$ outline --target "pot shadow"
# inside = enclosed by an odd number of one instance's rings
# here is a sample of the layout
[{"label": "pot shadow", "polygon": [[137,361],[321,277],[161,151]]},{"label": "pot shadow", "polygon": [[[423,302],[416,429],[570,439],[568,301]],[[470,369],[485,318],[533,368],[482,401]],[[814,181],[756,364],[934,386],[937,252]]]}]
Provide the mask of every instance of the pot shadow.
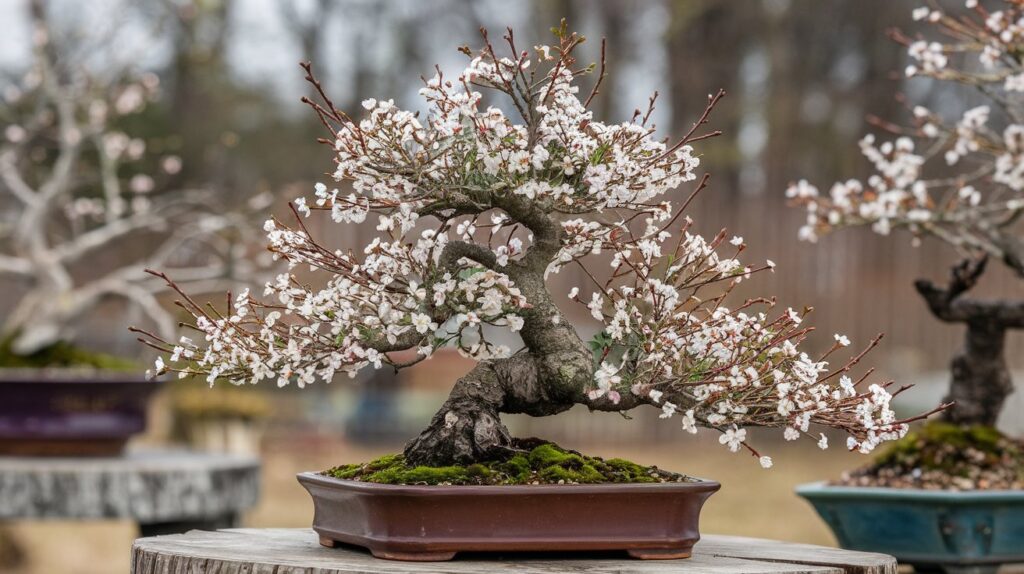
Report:
[{"label": "pot shadow", "polygon": [[[637,560],[629,555],[626,550],[584,550],[582,551],[473,551],[457,552],[453,559],[441,562],[464,562],[477,561],[500,562],[544,561],[565,560]],[[373,555],[367,547],[337,542],[335,548],[370,556]],[[378,558],[378,559],[390,562],[400,563],[404,561]]]}]

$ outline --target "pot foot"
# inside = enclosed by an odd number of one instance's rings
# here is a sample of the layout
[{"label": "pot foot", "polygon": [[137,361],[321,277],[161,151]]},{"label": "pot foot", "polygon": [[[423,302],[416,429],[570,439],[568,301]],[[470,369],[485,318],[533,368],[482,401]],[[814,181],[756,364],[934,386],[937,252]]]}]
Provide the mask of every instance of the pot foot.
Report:
[{"label": "pot foot", "polygon": [[333,548],[339,546],[338,542],[332,539],[326,537],[320,536],[319,539],[319,545],[329,548]]},{"label": "pot foot", "polygon": [[631,549],[627,550],[628,554],[633,558],[644,560],[660,560],[681,559],[690,558],[692,554],[692,547],[688,548],[643,549]]},{"label": "pot foot", "polygon": [[439,562],[452,560],[456,553],[454,552],[397,552],[371,549],[372,555],[377,558],[397,561],[420,562]]}]

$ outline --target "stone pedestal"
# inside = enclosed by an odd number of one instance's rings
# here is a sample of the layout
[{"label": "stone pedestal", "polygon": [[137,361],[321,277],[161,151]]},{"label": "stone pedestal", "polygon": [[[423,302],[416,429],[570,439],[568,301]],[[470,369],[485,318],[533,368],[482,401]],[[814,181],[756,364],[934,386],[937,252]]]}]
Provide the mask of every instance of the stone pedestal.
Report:
[{"label": "stone pedestal", "polygon": [[130,519],[138,523],[143,536],[182,532],[192,529],[214,529],[235,526],[241,513],[255,505],[259,492],[260,463],[257,458],[176,451],[141,451],[110,458],[66,458],[0,457],[0,521],[55,519]]}]

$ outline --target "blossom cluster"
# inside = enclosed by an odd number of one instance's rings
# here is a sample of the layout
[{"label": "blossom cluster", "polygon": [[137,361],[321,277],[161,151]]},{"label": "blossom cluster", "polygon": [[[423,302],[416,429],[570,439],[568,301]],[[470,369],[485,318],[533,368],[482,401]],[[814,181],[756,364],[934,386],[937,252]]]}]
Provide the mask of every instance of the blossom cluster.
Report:
[{"label": "blossom cluster", "polygon": [[912,15],[935,29],[938,40],[898,38],[906,43],[911,64],[906,68],[907,77],[923,77],[975,87],[990,98],[992,104],[971,107],[951,121],[923,106],[913,106],[911,126],[883,125],[891,135],[883,139],[870,134],[860,141],[860,149],[875,170],[866,180],[853,179],[834,183],[825,194],[804,180],[790,186],[785,192],[792,202],[806,209],[807,221],[798,234],[809,242],[839,227],[867,225],[883,236],[897,228],[911,232],[916,243],[922,235],[933,235],[966,253],[986,254],[1007,260],[1004,239],[1008,229],[1024,209],[1024,127],[1019,92],[1024,91],[1024,67],[1018,57],[1024,47],[1024,11],[1017,2],[1006,2],[1002,10],[990,11],[969,0],[966,13],[946,13],[935,7],[920,7]]},{"label": "blossom cluster", "polygon": [[[577,265],[593,279],[588,300],[574,287],[568,298],[584,306],[603,329],[591,344],[594,354],[592,386],[573,400],[592,405],[654,404],[666,419],[678,415],[689,433],[699,425],[717,429],[729,450],[747,447],[745,426],[782,427],[787,438],[806,435],[825,446],[826,439],[811,434],[811,424],[847,430],[853,447],[865,452],[907,430],[892,414],[884,384],[862,389],[844,374],[859,358],[831,372],[824,357],[813,359],[798,347],[808,331],[793,310],[770,318],[771,300],[755,300],[729,310],[723,303],[736,284],[775,265],[746,266],[737,257],[746,245],[737,236],[726,244],[724,232],[708,242],[664,195],[695,177],[699,161],[691,144],[707,136],[692,133],[675,143],[657,138],[648,122],[654,103],[627,122],[611,125],[595,119],[581,93],[572,51],[583,39],[562,34],[558,45],[517,51],[509,34],[511,56],[499,57],[489,42],[454,80],[437,71],[420,92],[430,110],[424,117],[400,108],[391,100],[366,99],[359,120],[333,108],[326,96],[312,106],[334,136],[334,185],[317,184],[313,198],[294,201],[296,228],[271,219],[265,226],[272,252],[290,268],[265,286],[262,300],[243,292],[222,315],[184,296],[203,340],[164,344],[171,361],[157,363],[158,370],[242,384],[268,380],[301,386],[370,367],[406,367],[448,344],[481,361],[509,356],[511,349],[488,341],[485,324],[523,332],[565,327],[562,314],[528,313],[535,307],[551,308],[544,281],[568,266]],[[326,248],[311,237],[302,221],[318,210],[342,224],[376,222],[378,236],[359,254]],[[324,287],[312,288],[291,272],[299,265],[329,273]],[[483,89],[501,94],[506,107],[485,104]],[[399,362],[391,352],[417,348],[416,359]],[[604,271],[584,260],[598,257],[611,261]],[[694,130],[702,125],[720,95],[713,98]],[[839,335],[830,353],[850,343]]]},{"label": "blossom cluster", "polygon": [[[522,112],[527,123],[518,125],[497,106],[482,107],[479,86],[515,90],[510,82],[527,82],[522,71],[557,60],[550,46],[538,46],[536,62],[525,53],[515,60],[477,56],[454,82],[439,72],[420,90],[432,112],[422,123],[413,112],[399,109],[392,101],[365,100],[366,115],[361,121],[345,123],[336,133],[336,180],[349,182],[354,192],[347,194],[318,188],[315,207],[330,210],[335,222],[362,222],[370,211],[380,211],[381,227],[408,231],[419,216],[437,213],[482,196],[504,195],[538,202],[551,213],[584,214],[615,208],[645,210],[664,206],[652,202],[680,184],[694,179],[698,162],[690,145],[669,146],[652,136],[654,128],[632,121],[611,126],[595,120],[579,98],[575,74],[560,58],[532,94],[539,103]],[[520,97],[512,100],[520,107]]]},{"label": "blossom cluster", "polygon": [[[847,447],[867,454],[883,441],[902,437],[909,427],[895,417],[886,386],[855,381],[846,374],[859,356],[837,369],[830,369],[826,357],[850,345],[849,338],[838,334],[825,357],[814,359],[798,347],[810,329],[801,326],[805,316],[791,309],[770,318],[774,300],[751,300],[732,310],[724,305],[727,294],[753,273],[775,269],[772,260],[757,268],[742,265],[736,257],[745,247],[742,237],[734,237],[727,243],[735,249],[735,256],[719,256],[717,249],[725,244],[723,233],[710,242],[690,231],[692,221],[685,219],[675,251],[664,257],[660,247],[671,234],[664,230],[633,238],[625,230],[614,239],[603,237],[601,247],[612,252],[613,279],[591,293],[590,298],[580,297],[579,287],[569,291],[570,298],[587,307],[594,319],[603,322],[603,330],[594,343],[599,359],[591,399],[606,397],[617,403],[625,393],[645,398],[661,408],[661,418],[678,417],[685,432],[696,433],[700,425],[721,430],[720,441],[734,452],[747,445],[745,426],[782,428],[787,441],[808,435],[824,449],[829,444],[824,434],[811,434],[812,424],[845,430],[850,435]],[[702,302],[697,293],[713,284],[725,284]],[[758,454],[763,466],[772,466],[771,458]]]}]

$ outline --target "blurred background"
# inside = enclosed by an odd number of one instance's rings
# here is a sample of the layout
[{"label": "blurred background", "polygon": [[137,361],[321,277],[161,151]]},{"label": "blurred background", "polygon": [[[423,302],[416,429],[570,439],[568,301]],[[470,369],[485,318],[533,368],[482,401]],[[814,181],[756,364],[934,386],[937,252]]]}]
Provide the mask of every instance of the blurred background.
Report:
[{"label": "blurred background", "polygon": [[[828,345],[834,332],[847,334],[857,345],[884,331],[885,341],[870,357],[882,377],[919,385],[903,397],[902,409],[931,408],[944,394],[948,362],[961,337],[960,328],[935,322],[911,286],[918,276],[942,281],[957,256],[940,244],[912,247],[909,237],[882,238],[866,232],[845,232],[810,246],[795,239],[804,213],[787,207],[782,193],[789,182],[804,177],[820,185],[867,173],[857,147],[868,113],[898,121],[907,115],[895,92],[939,110],[960,106],[968,95],[902,79],[905,51],[885,35],[891,26],[913,31],[910,0],[749,0],[741,3],[706,0],[505,1],[501,0],[53,0],[43,3],[60,49],[85,54],[88,65],[102,68],[115,59],[158,75],[163,94],[144,116],[153,129],[172,134],[165,145],[182,160],[181,180],[213,188],[231,201],[243,202],[268,191],[281,199],[264,214],[284,214],[284,200],[311,194],[313,184],[333,170],[330,149],[315,141],[325,133],[299,98],[309,92],[297,63],[309,59],[340,110],[356,110],[363,98],[393,99],[402,107],[419,109],[420,76],[431,76],[435,62],[451,74],[464,63],[458,45],[476,46],[482,25],[496,35],[511,25],[521,46],[548,42],[561,17],[590,39],[582,52],[596,61],[601,37],[607,38],[609,77],[594,103],[597,117],[624,122],[657,89],[660,106],[654,117],[663,134],[684,134],[703,109],[708,94],[722,87],[729,93],[711,120],[725,135],[698,145],[712,183],[688,212],[706,236],[724,227],[747,241],[746,261],[775,260],[778,269],[743,284],[740,295],[776,295],[783,306],[813,306],[819,349]],[[264,461],[264,501],[245,521],[250,526],[308,526],[313,509],[293,474],[394,451],[423,426],[443,400],[450,384],[472,364],[455,354],[442,354],[412,370],[308,388],[207,390],[203,383],[173,383],[153,405],[153,421],[143,443],[185,442],[196,448],[261,453]],[[839,448],[820,453],[812,442],[783,444],[778,432],[754,432],[754,444],[775,458],[776,469],[763,472],[750,457],[727,453],[710,434],[693,437],[645,412],[628,421],[617,415],[573,411],[550,419],[508,418],[516,435],[538,435],[596,455],[615,455],[721,481],[724,488],[706,506],[704,531],[830,544],[835,542],[810,508],[791,493],[796,483],[834,477],[864,460]],[[6,540],[20,556],[15,572],[126,572],[133,524],[48,522],[5,525]],[[27,0],[0,0],[0,95],[28,71],[33,39]],[[130,319],[113,308],[98,307],[83,329],[89,346],[141,361],[150,359],[125,328]],[[311,230],[331,246],[358,247],[372,237],[372,227],[343,227],[313,216]],[[995,265],[978,291],[993,296],[1021,295],[1019,283]],[[1005,410],[1004,430],[1021,432],[1020,396]],[[570,268],[557,277],[555,291],[586,283]],[[1020,334],[1008,341],[1014,369],[1024,367]],[[584,312],[573,309],[581,331],[594,331]],[[0,293],[13,293],[19,286],[0,282]],[[0,316],[10,297],[0,297]],[[776,516],[788,517],[780,531]]]}]

